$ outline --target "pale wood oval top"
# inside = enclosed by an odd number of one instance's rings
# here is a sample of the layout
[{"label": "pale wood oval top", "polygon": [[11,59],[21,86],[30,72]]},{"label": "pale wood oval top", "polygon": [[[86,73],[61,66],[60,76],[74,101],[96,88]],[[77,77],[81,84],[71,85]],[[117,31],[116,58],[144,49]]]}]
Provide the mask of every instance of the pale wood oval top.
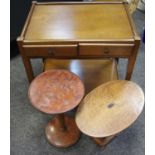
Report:
[{"label": "pale wood oval top", "polygon": [[32,82],[29,88],[29,93],[28,91],[29,98],[33,106],[37,109],[41,111],[49,114],[53,114],[62,113],[70,110],[77,106],[83,97],[84,95],[84,86],[82,82],[77,75],[73,73],[66,70],[50,70],[45,72],[44,72],[35,78]]},{"label": "pale wood oval top", "polygon": [[63,4],[59,3],[55,4],[49,3],[51,4],[35,4],[29,23],[26,29],[25,40],[88,40],[95,39],[99,40],[108,39],[133,39],[133,34],[129,19],[125,8],[124,4],[102,4],[98,3],[94,4],[89,3],[87,4],[71,4],[73,3]]},{"label": "pale wood oval top", "polygon": [[142,89],[136,84],[134,82],[122,80],[118,80],[114,81],[108,82],[96,88],[89,93],[83,100],[79,106],[78,110],[76,114],[76,121],[77,125],[82,132],[90,136],[95,137],[105,137],[117,134],[123,130],[128,127],[135,121],[142,111],[144,104],[144,95]]}]

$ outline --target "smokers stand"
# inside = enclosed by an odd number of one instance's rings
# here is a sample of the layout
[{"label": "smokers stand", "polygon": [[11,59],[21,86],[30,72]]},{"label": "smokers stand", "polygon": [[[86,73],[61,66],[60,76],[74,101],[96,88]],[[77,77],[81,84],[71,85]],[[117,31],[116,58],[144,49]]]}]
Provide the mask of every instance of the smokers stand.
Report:
[{"label": "smokers stand", "polygon": [[49,114],[54,114],[56,115],[48,124],[45,130],[46,136],[48,141],[55,146],[60,147],[67,147],[72,145],[76,143],[80,136],[80,132],[77,127],[73,118],[64,115],[65,112],[69,111],[77,106],[81,100],[84,94],[84,86],[82,82],[77,75],[68,71],[64,70],[51,70],[44,72],[35,78],[31,84],[29,90],[29,98],[31,102],[34,107],[42,112]]}]

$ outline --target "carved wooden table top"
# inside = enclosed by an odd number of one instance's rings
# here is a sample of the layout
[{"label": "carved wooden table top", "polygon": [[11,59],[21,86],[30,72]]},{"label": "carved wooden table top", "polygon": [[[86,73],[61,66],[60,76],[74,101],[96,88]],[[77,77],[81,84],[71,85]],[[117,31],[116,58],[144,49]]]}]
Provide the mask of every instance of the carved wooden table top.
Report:
[{"label": "carved wooden table top", "polygon": [[142,89],[136,84],[130,81],[121,80],[118,80],[114,81],[108,82],[96,88],[87,95],[83,100],[79,106],[76,116],[76,121],[77,125],[82,132],[90,136],[95,137],[105,137],[117,134],[123,130],[128,127],[135,121],[142,111],[144,104],[144,95]]},{"label": "carved wooden table top", "polygon": [[51,70],[44,72],[35,78],[32,82],[29,88],[29,92],[28,94],[31,102],[33,106],[37,109],[41,111],[49,114],[53,114],[62,113],[70,110],[77,106],[83,97],[84,93],[84,86],[82,82],[79,78],[78,76],[73,73],[66,70]]}]

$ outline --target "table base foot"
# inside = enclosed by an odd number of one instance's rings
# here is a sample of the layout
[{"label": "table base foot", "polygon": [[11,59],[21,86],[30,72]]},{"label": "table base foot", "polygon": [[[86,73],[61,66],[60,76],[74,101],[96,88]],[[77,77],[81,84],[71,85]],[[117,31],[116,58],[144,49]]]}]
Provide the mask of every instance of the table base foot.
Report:
[{"label": "table base foot", "polygon": [[111,135],[113,136],[109,136],[104,138],[93,138],[93,139],[97,145],[104,147],[103,148],[113,140],[116,136],[117,135]]},{"label": "table base foot", "polygon": [[74,119],[70,117],[66,116],[64,116],[65,126],[67,128],[63,129],[60,126],[60,122],[57,121],[59,120],[55,117],[49,122],[45,130],[46,137],[50,144],[51,144],[57,147],[68,147],[76,143],[80,137],[80,135],[81,133],[77,127],[77,126]]}]

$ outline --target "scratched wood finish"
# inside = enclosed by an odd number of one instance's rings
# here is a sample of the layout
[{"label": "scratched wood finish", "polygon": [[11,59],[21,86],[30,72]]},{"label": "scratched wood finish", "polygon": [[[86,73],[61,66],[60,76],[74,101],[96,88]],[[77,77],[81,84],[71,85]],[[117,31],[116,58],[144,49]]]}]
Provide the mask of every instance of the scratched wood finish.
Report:
[{"label": "scratched wood finish", "polygon": [[68,71],[64,70],[51,70],[42,73],[34,79],[29,88],[29,92],[28,94],[31,102],[34,107],[43,112],[50,114],[56,114],[65,112],[70,110],[77,106],[81,100],[84,94],[84,86],[82,82],[77,75]]},{"label": "scratched wood finish", "polygon": [[60,4],[50,5],[36,5],[33,11],[25,36],[25,40],[53,40],[69,40],[94,39],[92,40],[99,39],[133,39],[133,35],[131,27],[129,22],[127,16],[123,3],[117,4],[97,4],[90,4],[85,5],[77,4],[76,5],[72,4],[68,4],[64,5]]},{"label": "scratched wood finish", "polygon": [[118,80],[114,81],[111,81],[104,84],[96,88],[89,93],[83,100],[79,106],[78,110],[76,114],[76,121],[77,125],[82,132],[90,136],[95,137],[105,137],[114,135],[120,132],[130,126],[138,117],[142,111],[144,104],[144,95],[142,89],[136,84],[134,82],[122,80]]}]

